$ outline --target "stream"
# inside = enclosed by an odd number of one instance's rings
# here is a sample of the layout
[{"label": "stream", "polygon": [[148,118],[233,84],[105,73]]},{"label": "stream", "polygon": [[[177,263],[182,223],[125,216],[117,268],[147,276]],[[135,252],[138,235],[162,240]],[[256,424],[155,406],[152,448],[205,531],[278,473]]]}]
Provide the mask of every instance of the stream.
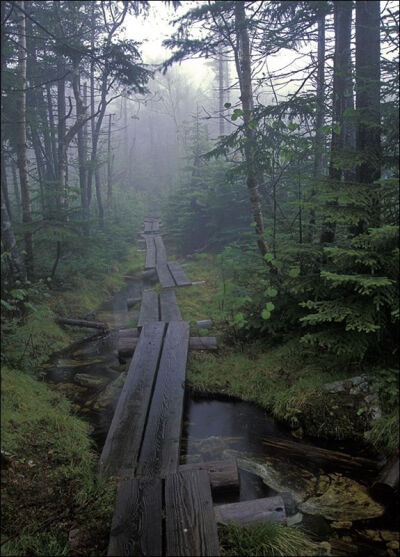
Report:
[{"label": "stream", "polygon": [[[235,457],[238,463],[240,476],[240,492],[226,495],[215,503],[247,500],[274,495],[283,491],[290,492],[295,499],[298,511],[292,520],[307,531],[317,542],[325,542],[321,547],[322,554],[343,555],[398,555],[399,535],[396,530],[398,517],[393,505],[383,506],[369,497],[367,489],[373,478],[368,470],[359,470],[353,473],[323,468],[319,462],[291,458],[264,445],[262,440],[269,436],[294,441],[290,429],[279,423],[260,408],[242,401],[218,397],[210,398],[186,392],[181,449],[181,463],[192,463]],[[123,384],[129,364],[118,357],[117,348],[118,333],[94,335],[55,354],[45,366],[47,379],[55,389],[64,392],[73,402],[75,411],[88,422],[88,430],[100,454]],[[101,305],[95,313],[96,320],[106,322],[113,328],[127,327],[139,314],[140,301],[128,308],[127,299],[140,299],[143,289],[152,286],[147,277],[146,280],[127,280],[125,286]],[[368,447],[360,444],[303,439],[305,443],[350,453],[354,456],[370,456]]]}]

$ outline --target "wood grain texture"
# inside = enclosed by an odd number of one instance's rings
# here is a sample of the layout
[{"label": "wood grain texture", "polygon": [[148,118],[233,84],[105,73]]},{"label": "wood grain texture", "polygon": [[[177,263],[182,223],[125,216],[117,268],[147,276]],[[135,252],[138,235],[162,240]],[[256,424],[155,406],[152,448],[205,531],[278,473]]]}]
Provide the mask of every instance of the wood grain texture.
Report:
[{"label": "wood grain texture", "polygon": [[155,237],[154,235],[154,240],[156,252],[156,264],[158,265],[162,265],[166,264],[167,260],[167,256],[166,251],[162,237],[160,235],[156,235]]},{"label": "wood grain texture", "polygon": [[107,475],[133,471],[135,466],[140,449],[148,406],[150,401],[165,329],[165,323],[157,322],[143,327],[138,344],[131,362],[127,376],[113,418],[99,462],[101,472]]},{"label": "wood grain texture", "polygon": [[220,555],[216,523],[213,508],[208,472],[204,470],[179,472],[166,477],[165,488],[166,518],[166,537],[167,545],[166,556],[216,556]]},{"label": "wood grain texture", "polygon": [[275,522],[282,522],[286,520],[285,504],[281,496],[274,496],[272,497],[262,498],[249,501],[243,501],[235,503],[220,505],[214,507],[215,515],[217,522],[234,522],[241,525],[254,523],[269,519]]},{"label": "wood grain texture", "polygon": [[118,354],[123,357],[127,357],[132,356],[135,350],[139,340],[139,338],[131,337],[123,337],[118,340],[118,347],[117,345]]},{"label": "wood grain texture", "polygon": [[156,250],[155,246],[154,237],[147,237],[145,238],[146,244],[146,255],[145,270],[150,269],[156,267]]},{"label": "wood grain texture", "polygon": [[136,476],[159,476],[164,477],[168,474],[176,471],[179,464],[179,455],[183,408],[184,388],[189,337],[189,323],[183,321],[169,322],[166,333],[155,387],[142,446],[136,471]]},{"label": "wood grain texture", "polygon": [[163,264],[164,265],[157,265],[156,269],[157,271],[158,279],[160,283],[163,288],[175,287],[176,286],[175,282],[167,265]]},{"label": "wood grain texture", "polygon": [[186,286],[191,285],[191,283],[182,267],[178,262],[174,261],[168,263],[168,266],[171,273],[172,274],[175,281],[178,286]]},{"label": "wood grain texture", "polygon": [[178,470],[181,472],[195,470],[206,470],[209,475],[210,485],[213,492],[217,492],[221,490],[238,490],[240,483],[240,479],[236,459],[227,459],[225,460],[211,461],[199,463],[180,465]]},{"label": "wood grain texture", "polygon": [[162,556],[162,485],[159,479],[150,480],[126,480],[119,483],[108,549],[108,556]]},{"label": "wood grain texture", "polygon": [[138,327],[143,327],[145,324],[157,321],[159,320],[158,294],[154,291],[149,291],[147,292],[143,292],[142,301],[138,322]]},{"label": "wood grain texture", "polygon": [[[189,337],[189,350],[215,350],[218,348],[215,337]],[[137,338],[128,335],[119,339],[118,344],[118,351],[121,356],[126,357],[132,356],[136,347],[137,343]],[[161,318],[163,322],[168,321],[165,316]]]},{"label": "wood grain texture", "polygon": [[161,319],[163,322],[178,321],[182,321],[182,316],[179,308],[177,304],[176,295],[174,290],[170,290],[168,291],[164,291],[160,293],[160,301]]}]

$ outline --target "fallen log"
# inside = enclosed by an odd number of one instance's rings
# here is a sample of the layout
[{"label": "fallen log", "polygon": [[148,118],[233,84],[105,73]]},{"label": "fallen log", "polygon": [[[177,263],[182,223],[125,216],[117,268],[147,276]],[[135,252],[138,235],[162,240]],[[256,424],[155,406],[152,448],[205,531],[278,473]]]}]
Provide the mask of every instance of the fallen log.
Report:
[{"label": "fallen log", "polygon": [[125,329],[119,329],[119,338],[125,338],[129,337],[131,338],[135,338],[139,337],[140,333],[138,329],[139,328],[127,328]]},{"label": "fallen log", "polygon": [[91,321],[80,319],[71,319],[58,316],[54,319],[57,323],[62,324],[73,326],[98,329],[107,330],[109,329],[109,325],[105,323],[101,322]]},{"label": "fallen log", "polygon": [[326,465],[339,466],[352,469],[359,469],[363,468],[376,471],[382,466],[378,461],[362,457],[357,457],[341,452],[322,448],[286,439],[281,439],[271,437],[263,439],[263,444],[278,450],[287,452],[291,456],[308,459],[313,459],[323,461]]},{"label": "fallen log", "polygon": [[137,297],[135,298],[127,298],[126,303],[127,301],[127,307],[130,308],[136,304],[137,303],[141,301],[142,299],[141,297]]},{"label": "fallen log", "polygon": [[228,490],[237,491],[239,488],[240,482],[237,464],[235,459],[225,459],[227,460],[212,461],[199,463],[180,465],[179,468],[179,472],[190,470],[206,470],[209,474],[211,488],[213,492],[228,491]]},{"label": "fallen log", "polygon": [[380,472],[376,480],[372,485],[370,489],[370,492],[372,496],[378,499],[384,499],[395,496],[397,494],[399,487],[399,456],[395,454],[389,459],[387,463]]},{"label": "fallen log", "polygon": [[190,337],[189,342],[189,348],[193,350],[217,350],[217,341],[215,337]]},{"label": "fallen log", "polygon": [[263,498],[252,500],[214,506],[215,517],[217,522],[234,522],[240,525],[252,524],[269,519],[275,522],[286,522],[288,514],[286,510],[284,499],[279,495],[271,497]]}]

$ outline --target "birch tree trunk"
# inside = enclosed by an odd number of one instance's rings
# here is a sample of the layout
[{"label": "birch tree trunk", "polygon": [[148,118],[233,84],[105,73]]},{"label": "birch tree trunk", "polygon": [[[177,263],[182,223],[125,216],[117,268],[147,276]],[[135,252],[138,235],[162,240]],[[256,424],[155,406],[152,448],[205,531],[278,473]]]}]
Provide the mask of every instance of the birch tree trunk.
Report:
[{"label": "birch tree trunk", "polygon": [[[28,278],[32,278],[33,274],[34,257],[33,250],[33,235],[30,229],[31,223],[31,205],[29,184],[28,180],[27,159],[26,128],[26,80],[27,62],[26,39],[26,22],[25,15],[23,11],[18,10],[17,29],[18,27],[18,56],[17,73],[18,91],[16,95],[17,122],[16,123],[17,147],[17,156],[20,179],[22,206],[22,220],[25,228],[24,237],[26,256],[26,268]],[[25,4],[24,0],[20,0],[15,3],[24,11]]]},{"label": "birch tree trunk", "polygon": [[250,46],[245,14],[245,7],[244,2],[235,2],[235,23],[239,49],[237,55],[235,56],[240,88],[240,97],[243,113],[243,119],[245,127],[245,155],[247,178],[247,184],[255,226],[258,247],[262,256],[265,256],[269,250],[264,238],[264,227],[260,196],[257,181],[257,175],[255,157],[255,133],[252,127],[253,105],[253,98],[251,74],[251,67]]}]

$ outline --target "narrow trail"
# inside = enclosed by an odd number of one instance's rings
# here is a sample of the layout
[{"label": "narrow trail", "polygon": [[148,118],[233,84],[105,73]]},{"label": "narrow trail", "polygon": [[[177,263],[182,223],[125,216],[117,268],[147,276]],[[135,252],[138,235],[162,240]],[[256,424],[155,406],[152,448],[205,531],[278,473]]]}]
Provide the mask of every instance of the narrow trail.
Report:
[{"label": "narrow trail", "polygon": [[160,217],[154,216],[145,219],[143,236],[146,243],[146,269],[156,269],[162,292],[144,291],[137,329],[125,330],[121,336],[119,350],[126,355],[133,354],[126,380],[117,405],[101,456],[99,465],[101,474],[118,478],[118,486],[114,514],[111,528],[108,555],[119,556],[149,555],[154,556],[219,556],[217,519],[253,517],[255,512],[264,518],[286,519],[285,500],[280,496],[214,507],[212,494],[222,487],[230,489],[238,485],[239,479],[236,461],[230,460],[180,466],[179,462],[188,349],[216,349],[216,340],[212,337],[190,337],[190,324],[182,319],[173,287],[188,286],[191,282],[178,262],[168,262],[166,251],[160,231]]}]

